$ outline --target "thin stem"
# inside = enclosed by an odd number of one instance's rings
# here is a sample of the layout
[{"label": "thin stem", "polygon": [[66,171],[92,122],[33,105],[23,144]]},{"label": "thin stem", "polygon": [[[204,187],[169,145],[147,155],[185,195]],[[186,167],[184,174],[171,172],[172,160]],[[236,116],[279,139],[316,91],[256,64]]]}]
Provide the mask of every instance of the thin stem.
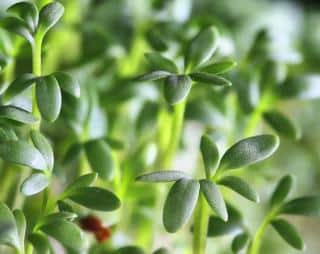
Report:
[{"label": "thin stem", "polygon": [[[37,76],[41,76],[42,71],[41,58],[42,41],[43,41],[42,35],[40,35],[35,37],[34,43],[32,46],[32,64],[33,74]],[[33,86],[32,95],[32,111],[33,115],[39,119],[39,122],[33,126],[35,130],[36,129],[40,129],[41,116],[37,105],[36,98],[36,90],[35,86]]]},{"label": "thin stem", "polygon": [[274,218],[277,214],[278,210],[277,206],[276,208],[272,209],[265,217],[262,223],[256,232],[252,241],[249,248],[248,249],[247,254],[259,254],[259,252],[261,245],[262,239],[266,231],[266,230],[270,223]]},{"label": "thin stem", "polygon": [[205,199],[202,194],[200,195],[197,208],[195,215],[194,222],[193,243],[193,254],[205,254],[206,250],[206,243],[207,233],[209,218],[209,209]]}]

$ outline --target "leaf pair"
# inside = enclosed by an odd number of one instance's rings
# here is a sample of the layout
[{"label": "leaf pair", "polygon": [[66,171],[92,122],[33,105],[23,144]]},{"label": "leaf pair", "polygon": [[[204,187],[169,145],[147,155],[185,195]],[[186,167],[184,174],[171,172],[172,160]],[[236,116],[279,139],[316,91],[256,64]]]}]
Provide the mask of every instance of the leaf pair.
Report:
[{"label": "leaf pair", "polygon": [[53,2],[46,5],[39,12],[35,4],[26,1],[22,1],[15,4],[9,7],[7,11],[10,15],[4,18],[2,25],[4,28],[23,37],[27,40],[32,44],[34,43],[34,35],[39,34],[42,38],[50,28],[56,24],[63,14],[65,8],[58,2]]},{"label": "leaf pair", "polygon": [[115,210],[120,207],[120,201],[117,196],[110,191],[99,187],[92,187],[88,186],[96,179],[97,175],[98,174],[93,173],[85,175],[80,177],[70,184],[61,196],[61,200],[67,199],[71,200],[76,203],[86,207],[90,209],[101,211],[111,211]]},{"label": "leaf pair", "polygon": [[216,50],[218,43],[218,32],[216,28],[210,27],[199,32],[197,36],[190,42],[185,55],[185,66],[186,74],[178,74],[179,72],[177,65],[171,60],[156,53],[149,53],[145,55],[153,71],[139,77],[138,80],[143,81],[149,80],[150,81],[164,79],[163,94],[167,102],[172,105],[176,104],[184,100],[190,92],[192,84],[192,80],[196,82],[212,84],[218,86],[228,86],[232,85],[229,81],[217,75],[227,71],[232,68],[235,64],[233,61],[209,62],[208,61]]},{"label": "leaf pair", "polygon": [[26,221],[23,212],[19,210],[16,210],[12,212],[10,210],[4,203],[0,202],[0,219],[1,225],[5,228],[5,232],[3,232],[0,236],[0,244],[2,244],[10,246],[16,249],[17,251],[22,252],[24,249],[24,242],[26,227]]},{"label": "leaf pair", "polygon": [[57,72],[46,76],[42,76],[38,77],[30,73],[24,74],[12,82],[9,87],[6,91],[4,95],[4,100],[9,101],[16,96],[22,93],[26,89],[34,83],[35,83],[36,87],[36,98],[39,110],[43,118],[50,122],[55,121],[58,117],[61,110],[62,98],[61,89],[65,92],[73,96],[78,98],[80,95],[80,87],[77,81],[67,74],[62,72]]}]

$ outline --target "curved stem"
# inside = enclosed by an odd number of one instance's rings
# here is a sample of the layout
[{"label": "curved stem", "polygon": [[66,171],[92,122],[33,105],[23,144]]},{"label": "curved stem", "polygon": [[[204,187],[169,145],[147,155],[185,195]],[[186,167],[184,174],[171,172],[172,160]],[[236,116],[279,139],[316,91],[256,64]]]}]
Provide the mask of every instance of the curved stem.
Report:
[{"label": "curved stem", "polygon": [[193,242],[193,254],[205,254],[206,250],[206,242],[208,226],[209,218],[209,208],[203,195],[200,195],[197,208],[194,219],[194,223]]}]

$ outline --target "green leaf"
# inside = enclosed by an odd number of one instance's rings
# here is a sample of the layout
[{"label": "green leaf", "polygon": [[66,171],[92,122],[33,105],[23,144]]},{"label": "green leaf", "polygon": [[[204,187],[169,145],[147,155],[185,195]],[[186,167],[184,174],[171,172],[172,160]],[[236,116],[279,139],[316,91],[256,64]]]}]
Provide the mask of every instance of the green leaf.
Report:
[{"label": "green leaf", "polygon": [[15,17],[9,17],[6,17],[1,20],[1,26],[5,29],[11,32],[23,37],[24,38],[31,44],[33,44],[33,40],[34,41],[32,33],[29,28],[27,23],[20,19]]},{"label": "green leaf", "polygon": [[169,192],[164,206],[163,213],[163,220],[164,226],[167,232],[173,233],[180,229],[190,218],[196,205],[198,199],[200,186],[198,181],[190,179],[181,179],[176,182],[172,187]]},{"label": "green leaf", "polygon": [[282,113],[275,110],[272,110],[267,112],[263,113],[263,116],[266,122],[280,135],[293,139],[297,140],[301,137],[301,133],[297,126],[293,123],[291,119],[290,119]]},{"label": "green leaf", "polygon": [[23,109],[13,106],[0,106],[0,119],[3,119],[10,120],[17,123],[29,124],[33,124],[39,121],[37,119],[29,112]]},{"label": "green leaf", "polygon": [[59,200],[58,203],[57,201],[58,207],[60,212],[68,212],[73,213],[74,211],[73,207],[71,205],[64,201]]},{"label": "green leaf", "polygon": [[225,202],[224,201],[223,197],[217,185],[216,185],[210,181],[205,179],[204,179],[200,181],[201,190],[205,197],[208,203],[213,210],[222,220],[227,221],[228,219],[228,214]]},{"label": "green leaf", "polygon": [[200,148],[205,168],[205,170],[207,178],[210,178],[215,172],[218,166],[219,162],[219,153],[218,149],[216,145],[210,138],[208,135],[203,135],[201,138],[200,144]]},{"label": "green leaf", "polygon": [[191,70],[196,68],[210,59],[210,58],[213,54],[217,48],[219,35],[218,30],[214,27],[209,27],[199,32],[196,36],[190,43],[187,49],[185,59],[185,69],[187,70]]},{"label": "green leaf", "polygon": [[1,223],[5,223],[9,229],[9,232],[1,237],[0,240],[0,244],[5,244],[13,247],[19,250],[21,248],[19,238],[17,227],[16,223],[15,218],[10,210],[4,203],[0,202],[0,219]]},{"label": "green leaf", "polygon": [[35,31],[38,24],[38,10],[34,3],[23,1],[15,4],[14,4],[7,9],[7,12],[17,15],[19,17],[24,20],[25,23],[28,24],[29,29],[33,32]]},{"label": "green leaf", "polygon": [[29,237],[29,241],[30,241],[34,248],[37,252],[38,253],[44,254],[48,254],[52,253],[51,248],[50,242],[49,241],[47,237],[42,233],[32,233]]},{"label": "green leaf", "polygon": [[190,74],[191,79],[196,82],[210,84],[217,86],[231,86],[232,84],[230,81],[217,75],[203,72],[196,72]]},{"label": "green leaf", "polygon": [[294,226],[289,223],[286,220],[282,219],[275,219],[277,220],[273,220],[271,223],[273,227],[286,242],[294,248],[299,250],[303,250],[305,249],[305,245],[302,239],[297,231]]},{"label": "green leaf", "polygon": [[304,75],[290,78],[287,80],[282,84],[278,86],[277,87],[279,96],[284,99],[290,99],[294,98],[303,100],[316,99],[320,97],[320,91],[319,87],[320,81],[320,75],[314,74],[306,74]]},{"label": "green leaf", "polygon": [[50,122],[54,121],[58,118],[61,108],[62,101],[61,92],[59,85],[57,81],[53,75],[48,76],[40,77],[37,81],[36,90],[36,94],[37,104],[40,112],[43,118]]},{"label": "green leaf", "polygon": [[229,204],[227,204],[228,221],[223,221],[220,217],[216,216],[210,216],[209,220],[208,229],[208,234],[207,232],[208,237],[218,237],[220,236],[233,234],[242,230],[243,226],[243,218],[240,212],[234,207]]},{"label": "green leaf", "polygon": [[151,28],[146,34],[146,38],[148,41],[148,42],[152,48],[158,51],[166,51],[168,48],[168,46],[161,33],[160,32],[155,30]]},{"label": "green leaf", "polygon": [[170,171],[162,170],[164,171],[159,171],[145,174],[137,177],[136,180],[136,181],[147,182],[168,182],[177,181],[181,179],[189,179],[190,177],[190,176],[181,171],[173,171],[175,170]]},{"label": "green leaf", "polygon": [[120,206],[120,201],[116,195],[109,191],[108,190],[97,187],[84,187],[74,190],[72,193],[68,194],[68,198],[77,203],[86,207],[90,209],[104,211],[112,211],[118,209]]},{"label": "green leaf", "polygon": [[245,167],[263,160],[271,156],[279,146],[279,137],[272,135],[259,135],[244,139],[238,142],[226,151],[221,160],[220,167],[222,169],[233,169],[238,168]]},{"label": "green leaf", "polygon": [[15,132],[12,128],[6,127],[0,127],[0,142],[11,141],[9,140],[13,141],[18,140],[18,138]]},{"label": "green leaf", "polygon": [[35,82],[38,78],[34,75],[30,73],[27,73],[22,75],[16,79],[10,84],[8,88],[5,92],[3,96],[3,99],[5,103],[9,101],[13,98],[20,94]]},{"label": "green leaf", "polygon": [[70,146],[65,154],[64,158],[63,159],[63,164],[67,164],[70,163],[77,158],[79,158],[80,155],[82,151],[83,145],[78,143],[75,143]]},{"label": "green leaf", "polygon": [[40,192],[46,188],[49,184],[50,183],[48,177],[45,175],[41,173],[34,173],[26,179],[25,180],[22,184],[21,187],[21,191],[24,195],[29,196],[36,194]]},{"label": "green leaf", "polygon": [[31,139],[35,147],[39,150],[46,162],[48,169],[52,170],[54,165],[54,156],[52,148],[49,142],[48,141],[40,132],[36,131],[32,130],[34,131],[31,131]]},{"label": "green leaf", "polygon": [[64,8],[62,4],[58,2],[54,1],[46,5],[40,10],[39,17],[39,30],[40,30],[42,34],[44,34],[52,27],[57,23],[62,16],[64,12]]},{"label": "green leaf", "polygon": [[86,187],[93,183],[96,179],[97,178],[97,174],[95,173],[88,173],[90,174],[86,174],[79,177],[73,182],[69,185],[65,191],[67,194],[67,192],[71,192],[76,190],[82,187]]},{"label": "green leaf", "polygon": [[146,253],[139,247],[133,246],[127,246],[120,248],[117,250],[116,250],[114,254],[142,254]]},{"label": "green leaf", "polygon": [[40,223],[39,221],[38,223],[38,227],[40,224],[40,227],[44,225],[53,223],[57,220],[61,220],[72,221],[76,218],[77,218],[77,214],[73,213],[74,212],[60,211],[62,212],[58,212],[50,214],[41,219]]},{"label": "green leaf", "polygon": [[306,216],[320,216],[320,197],[318,196],[307,196],[303,197],[294,199],[283,205],[280,211],[281,214],[303,215]]},{"label": "green leaf", "polygon": [[1,243],[2,239],[8,235],[12,229],[12,225],[11,225],[8,223],[0,221],[0,245]]},{"label": "green leaf", "polygon": [[192,83],[191,79],[187,76],[183,75],[171,75],[165,79],[163,89],[164,97],[168,103],[172,105],[180,102],[185,99],[188,95],[191,89]]},{"label": "green leaf", "polygon": [[114,171],[114,164],[112,156],[111,150],[106,142],[100,139],[101,140],[94,140],[87,142],[84,146],[86,154],[88,160],[92,170],[98,173],[99,177],[100,177],[106,180],[110,180],[112,178]]},{"label": "green leaf", "polygon": [[78,82],[69,75],[65,73],[61,72],[56,72],[52,74],[56,79],[58,82],[61,89],[67,93],[77,98],[81,97],[80,96],[80,86]]},{"label": "green leaf", "polygon": [[247,245],[249,241],[249,237],[248,233],[244,232],[239,234],[233,239],[231,248],[234,254],[239,254]]},{"label": "green leaf", "polygon": [[158,70],[157,71],[153,71],[149,73],[144,74],[136,78],[137,81],[153,81],[165,78],[173,74],[171,73],[166,71]]},{"label": "green leaf", "polygon": [[112,149],[116,150],[120,150],[125,148],[125,144],[122,140],[111,137],[105,137],[104,139],[109,145]]},{"label": "green leaf", "polygon": [[291,189],[292,189],[293,183],[293,178],[291,175],[287,175],[283,177],[282,177],[278,183],[274,191],[270,200],[270,204],[272,208],[273,207],[276,206],[280,204],[286,199],[289,194]]},{"label": "green leaf", "polygon": [[49,224],[43,225],[41,228],[42,231],[48,235],[49,235],[54,238],[58,241],[63,245],[76,251],[80,251],[83,248],[84,238],[82,233],[78,226],[68,221],[62,219],[58,219],[53,222]]},{"label": "green leaf", "polygon": [[223,177],[218,183],[219,185],[223,185],[231,189],[249,200],[259,203],[259,196],[257,192],[253,189],[251,187],[248,183],[241,179],[241,178],[233,176],[225,176],[227,177]]},{"label": "green leaf", "polygon": [[167,71],[171,73],[178,73],[178,69],[174,62],[167,58],[162,56],[158,53],[154,52],[150,53],[146,53],[145,56],[152,68],[156,70],[160,70]]},{"label": "green leaf", "polygon": [[157,249],[157,250],[152,253],[154,254],[169,254],[170,253],[168,249],[164,248],[161,248]]},{"label": "green leaf", "polygon": [[227,72],[231,69],[235,67],[238,64],[234,61],[229,59],[225,60],[224,60],[217,62],[209,63],[203,66],[199,67],[198,71],[201,72],[216,74],[222,74]]},{"label": "green leaf", "polygon": [[47,166],[45,161],[43,157],[39,151],[27,142],[18,140],[19,141],[8,141],[0,143],[0,157],[7,161],[14,163],[20,164],[32,168],[40,170],[46,170]]},{"label": "green leaf", "polygon": [[20,210],[14,210],[13,213],[16,222],[17,230],[19,237],[20,245],[22,249],[24,248],[24,244],[26,232],[26,227],[27,227],[26,223],[26,219],[23,212]]}]

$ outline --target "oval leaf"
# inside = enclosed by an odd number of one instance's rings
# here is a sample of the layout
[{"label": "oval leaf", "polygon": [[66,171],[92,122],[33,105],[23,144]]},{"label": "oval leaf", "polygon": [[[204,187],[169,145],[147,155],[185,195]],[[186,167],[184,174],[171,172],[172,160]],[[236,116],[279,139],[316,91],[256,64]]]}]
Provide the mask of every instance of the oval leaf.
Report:
[{"label": "oval leaf", "polygon": [[191,79],[187,76],[183,75],[171,75],[165,79],[164,84],[163,90],[164,92],[164,97],[168,103],[172,105],[180,102],[185,99],[188,95],[191,89],[192,83]]},{"label": "oval leaf", "polygon": [[1,27],[24,38],[31,44],[33,44],[34,39],[33,38],[31,30],[29,28],[27,23],[26,23],[22,20],[18,18],[9,16],[10,17],[6,17],[1,20]]},{"label": "oval leaf", "polygon": [[17,230],[19,236],[20,246],[23,246],[20,248],[23,248],[25,239],[26,231],[26,227],[27,227],[26,223],[26,219],[24,213],[20,210],[14,210],[13,213],[16,222]]},{"label": "oval leaf", "polygon": [[33,174],[24,181],[21,186],[21,191],[24,195],[28,196],[36,194],[40,192],[46,188],[49,184],[49,180],[47,176],[41,173],[37,173]]},{"label": "oval leaf", "polygon": [[72,223],[68,221],[62,219],[58,219],[53,222],[49,224],[43,225],[40,229],[45,233],[56,239],[58,241],[63,245],[76,251],[80,251],[83,247],[84,239],[83,240],[83,235],[79,227]]},{"label": "oval leaf", "polygon": [[137,181],[146,182],[167,182],[178,181],[178,180],[186,178],[186,179],[190,178],[190,176],[181,171],[167,171],[163,170],[163,171],[154,172],[142,175],[137,177],[136,179]]},{"label": "oval leaf", "polygon": [[219,189],[215,184],[208,180],[204,179],[200,181],[201,190],[205,197],[208,203],[213,210],[222,220],[227,221],[228,219],[228,214],[225,202],[224,201],[223,197]]},{"label": "oval leaf", "polygon": [[271,222],[272,226],[287,243],[296,249],[301,250],[305,249],[305,245],[302,239],[297,231],[294,226],[287,222],[286,220],[282,219],[276,219]]},{"label": "oval leaf", "polygon": [[25,21],[28,25],[30,30],[34,32],[35,31],[38,24],[38,10],[34,3],[23,1],[15,4],[14,4],[7,9],[7,12],[12,13],[16,15]]},{"label": "oval leaf", "polygon": [[217,62],[209,63],[204,66],[200,67],[198,70],[201,72],[203,72],[215,74],[221,74],[227,72],[231,69],[235,67],[238,64],[232,60],[224,60]]},{"label": "oval leaf", "polygon": [[54,164],[54,156],[52,148],[49,142],[48,141],[40,132],[36,131],[31,131],[31,138],[33,143],[35,147],[39,150],[43,157],[46,161],[48,169],[51,169],[52,171]]},{"label": "oval leaf", "polygon": [[193,180],[189,179],[181,179],[176,182],[172,187],[169,192],[164,206],[163,213],[163,220],[164,226],[167,232],[173,233],[180,229],[190,218],[196,205],[198,199],[200,186],[198,181]]},{"label": "oval leaf", "polygon": [[39,29],[43,34],[47,32],[51,27],[55,25],[62,16],[64,12],[64,8],[62,4],[58,2],[54,1],[46,5],[40,10],[39,17]]},{"label": "oval leaf", "polygon": [[153,81],[165,78],[173,74],[170,73],[170,72],[159,70],[155,71],[153,71],[149,73],[144,74],[136,78],[137,81]]},{"label": "oval leaf", "polygon": [[113,253],[117,254],[144,254],[145,252],[140,247],[132,246],[127,246],[120,248]]},{"label": "oval leaf", "polygon": [[8,141],[0,143],[0,157],[7,161],[14,163],[20,164],[32,168],[40,170],[46,170],[47,168],[46,162],[41,154],[38,150],[28,143],[24,141]]},{"label": "oval leaf", "polygon": [[225,169],[233,169],[243,167],[245,167],[263,160],[271,156],[279,146],[279,137],[272,135],[259,135],[244,139],[238,142],[226,151],[221,160],[220,168]]},{"label": "oval leaf", "polygon": [[191,70],[208,61],[215,51],[218,45],[218,41],[219,35],[218,30],[214,27],[209,27],[199,32],[196,36],[190,43],[187,49],[185,59],[185,69],[187,70]]},{"label": "oval leaf", "polygon": [[110,180],[112,178],[114,170],[114,165],[111,150],[106,142],[102,140],[94,140],[84,144],[86,155],[92,170],[98,173],[99,177],[100,177],[106,180]]},{"label": "oval leaf", "polygon": [[297,127],[288,117],[284,115],[280,112],[274,110],[263,113],[263,116],[266,122],[280,135],[282,135],[295,140],[300,138],[301,137],[301,133],[299,129]]},{"label": "oval leaf", "polygon": [[213,175],[217,168],[219,163],[219,153],[218,149],[216,145],[210,138],[208,135],[203,135],[201,138],[200,145],[200,149],[205,168],[206,173],[206,177],[209,178]]},{"label": "oval leaf", "polygon": [[29,240],[33,246],[34,248],[37,252],[38,253],[44,254],[48,254],[52,253],[51,248],[51,247],[50,243],[48,239],[44,234],[40,233],[34,233],[29,236]]},{"label": "oval leaf", "polygon": [[251,187],[248,183],[241,179],[241,178],[233,176],[229,176],[222,178],[218,183],[218,184],[223,185],[231,189],[249,200],[253,201],[254,202],[259,202],[259,196],[257,192],[253,189]]},{"label": "oval leaf", "polygon": [[34,74],[28,73],[22,75],[16,79],[10,84],[8,88],[5,92],[3,96],[4,102],[8,102],[9,101],[16,96],[20,94],[26,89],[34,83],[37,79],[37,78]]},{"label": "oval leaf", "polygon": [[249,241],[249,237],[248,233],[244,232],[244,233],[239,234],[233,239],[231,248],[233,252],[233,253],[237,254],[241,252],[247,245]]},{"label": "oval leaf", "polygon": [[233,84],[228,80],[226,79],[221,77],[214,74],[207,73],[201,72],[194,72],[196,73],[191,73],[190,76],[193,81],[201,83],[210,84],[217,86],[230,86]]},{"label": "oval leaf", "polygon": [[56,72],[52,74],[55,77],[59,84],[61,89],[71,95],[78,98],[79,96],[80,98],[80,87],[79,83],[75,80],[69,75],[65,73],[61,72]]},{"label": "oval leaf", "polygon": [[320,197],[318,196],[305,196],[307,197],[303,197],[292,200],[285,204],[283,206],[280,211],[280,213],[285,214],[299,215],[310,216],[320,216]]},{"label": "oval leaf", "polygon": [[168,249],[164,248],[159,248],[161,249],[157,249],[157,250],[152,253],[154,254],[169,254],[170,253]]},{"label": "oval leaf", "polygon": [[152,68],[156,70],[160,70],[167,71],[171,73],[178,73],[178,69],[174,62],[173,62],[169,59],[160,55],[159,53],[153,52],[151,53],[146,53],[145,56]]},{"label": "oval leaf", "polygon": [[0,119],[5,119],[13,121],[18,123],[29,124],[35,124],[38,120],[29,112],[23,109],[13,106],[0,106]]},{"label": "oval leaf", "polygon": [[120,201],[116,195],[109,191],[108,190],[97,187],[83,187],[77,189],[68,195],[68,198],[75,202],[88,208],[91,209],[103,211],[112,211],[118,209],[120,206]]},{"label": "oval leaf", "polygon": [[65,191],[66,192],[71,192],[82,187],[86,187],[88,186],[96,180],[97,176],[97,174],[95,173],[88,173],[90,174],[86,174],[79,177],[73,182],[69,185]]},{"label": "oval leaf", "polygon": [[39,110],[43,118],[50,122],[51,122],[55,121],[58,117],[61,109],[62,98],[61,97],[61,91],[57,81],[53,75],[48,76],[42,77],[37,80],[36,91],[36,97]]},{"label": "oval leaf", "polygon": [[291,175],[287,175],[283,177],[282,177],[279,182],[273,193],[273,194],[270,200],[270,204],[272,207],[276,206],[280,204],[286,199],[289,194],[293,184],[293,179]]}]

